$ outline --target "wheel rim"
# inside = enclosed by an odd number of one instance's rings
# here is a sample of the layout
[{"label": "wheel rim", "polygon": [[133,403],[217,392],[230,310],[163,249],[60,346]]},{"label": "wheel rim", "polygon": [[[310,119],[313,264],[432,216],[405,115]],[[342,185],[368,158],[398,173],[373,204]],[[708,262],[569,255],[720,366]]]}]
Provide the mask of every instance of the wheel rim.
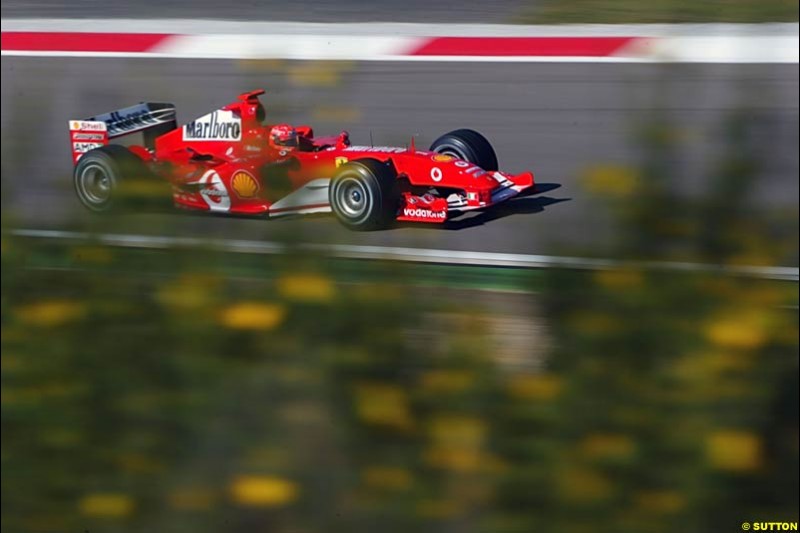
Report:
[{"label": "wheel rim", "polygon": [[472,162],[468,156],[462,151],[456,147],[451,145],[442,145],[437,148],[437,152],[444,155],[449,155],[457,158],[462,160]]},{"label": "wheel rim", "polygon": [[79,182],[82,194],[86,201],[94,205],[101,205],[109,201],[111,197],[113,184],[112,179],[107,170],[99,165],[94,164],[90,164],[83,169],[79,177]]},{"label": "wheel rim", "polygon": [[369,206],[368,197],[368,192],[362,182],[354,178],[346,177],[340,179],[335,195],[336,203],[343,215],[349,219],[360,219],[367,211]]}]

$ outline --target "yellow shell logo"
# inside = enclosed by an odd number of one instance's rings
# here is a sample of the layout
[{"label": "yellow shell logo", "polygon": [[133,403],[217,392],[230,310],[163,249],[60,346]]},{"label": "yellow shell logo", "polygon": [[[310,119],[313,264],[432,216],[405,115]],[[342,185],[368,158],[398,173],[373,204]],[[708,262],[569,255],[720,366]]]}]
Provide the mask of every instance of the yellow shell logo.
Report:
[{"label": "yellow shell logo", "polygon": [[456,158],[452,156],[447,154],[437,154],[432,157],[433,161],[440,162],[447,162],[451,161],[455,159]]},{"label": "yellow shell logo", "polygon": [[256,196],[259,188],[257,181],[247,171],[238,171],[232,176],[231,186],[238,196],[242,198],[252,198]]}]

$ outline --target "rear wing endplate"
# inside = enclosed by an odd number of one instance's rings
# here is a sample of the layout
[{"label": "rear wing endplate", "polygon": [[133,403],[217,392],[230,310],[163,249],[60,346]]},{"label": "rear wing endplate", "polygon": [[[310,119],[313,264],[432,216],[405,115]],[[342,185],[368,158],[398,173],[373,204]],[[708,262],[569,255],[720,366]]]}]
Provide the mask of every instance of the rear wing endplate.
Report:
[{"label": "rear wing endplate", "polygon": [[86,119],[69,121],[73,159],[76,163],[82,154],[94,148],[108,144],[109,140],[126,135],[138,132],[144,132],[144,144],[149,148],[153,148],[155,138],[177,127],[176,112],[173,104],[165,103],[147,103],[143,102],[136,105],[94,116]]}]

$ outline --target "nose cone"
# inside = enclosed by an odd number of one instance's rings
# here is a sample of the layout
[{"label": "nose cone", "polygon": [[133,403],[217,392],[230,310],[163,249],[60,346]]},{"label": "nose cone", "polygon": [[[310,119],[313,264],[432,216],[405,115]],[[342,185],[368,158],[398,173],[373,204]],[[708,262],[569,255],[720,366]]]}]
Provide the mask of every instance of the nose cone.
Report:
[{"label": "nose cone", "polygon": [[431,159],[431,165],[440,169],[448,182],[456,185],[475,190],[489,190],[495,188],[499,183],[494,179],[490,173],[470,162],[439,154],[435,154]]}]

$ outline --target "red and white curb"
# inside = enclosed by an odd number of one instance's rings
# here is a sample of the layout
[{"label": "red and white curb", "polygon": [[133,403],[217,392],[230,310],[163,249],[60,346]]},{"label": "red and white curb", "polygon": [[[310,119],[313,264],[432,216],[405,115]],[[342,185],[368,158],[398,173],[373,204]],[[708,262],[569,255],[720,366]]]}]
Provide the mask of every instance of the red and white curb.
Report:
[{"label": "red and white curb", "polygon": [[335,24],[177,20],[87,20],[3,19],[2,24],[2,56],[129,57],[208,59],[278,59],[301,60],[414,61],[569,62],[676,62],[699,63],[798,63],[798,24],[763,24],[540,26],[397,24]]}]

